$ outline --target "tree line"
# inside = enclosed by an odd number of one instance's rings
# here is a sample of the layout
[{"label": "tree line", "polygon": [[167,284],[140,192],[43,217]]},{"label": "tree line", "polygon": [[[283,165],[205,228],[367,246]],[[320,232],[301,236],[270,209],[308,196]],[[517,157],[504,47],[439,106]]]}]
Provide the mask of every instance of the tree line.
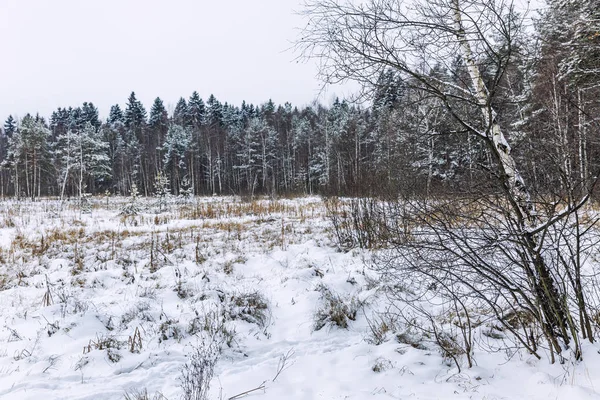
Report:
[{"label": "tree line", "polygon": [[[200,195],[225,194],[314,194],[363,195],[400,192],[418,195],[427,195],[500,190],[491,178],[498,160],[482,138],[470,134],[464,120],[481,121],[477,106],[464,100],[456,109],[447,105],[462,96],[461,91],[470,90],[469,66],[464,57],[451,55],[418,65],[418,75],[407,74],[392,65],[372,70],[365,85],[372,101],[365,107],[339,98],[327,106],[316,103],[300,108],[287,103],[278,106],[270,100],[260,105],[222,103],[212,95],[204,101],[197,92],[179,100],[171,115],[158,97],[148,111],[132,92],[124,108],[114,105],[105,121],[99,118],[98,110],[91,101],[75,107],[58,108],[48,119],[31,113],[18,120],[9,115],[0,134],[0,189],[2,196],[30,197],[47,196],[81,196],[85,193],[129,194],[134,184],[144,196],[154,194],[159,178],[167,178],[172,195],[185,191]],[[486,87],[492,87],[491,105],[520,168],[519,172],[533,190],[567,193],[563,189],[576,190],[597,173],[600,148],[598,140],[600,36],[596,9],[589,2],[553,1],[532,32],[516,32],[516,22],[506,21],[512,42],[494,44],[497,51],[483,51],[476,62]],[[446,82],[455,92],[431,94],[431,82]]]}]

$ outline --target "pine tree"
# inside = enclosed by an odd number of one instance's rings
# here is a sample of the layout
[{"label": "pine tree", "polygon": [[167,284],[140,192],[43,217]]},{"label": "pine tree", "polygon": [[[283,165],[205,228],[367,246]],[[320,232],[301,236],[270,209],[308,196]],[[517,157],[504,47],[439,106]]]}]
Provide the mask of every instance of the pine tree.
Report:
[{"label": "pine tree", "polygon": [[195,90],[188,101],[187,106],[185,109],[186,122],[190,124],[194,129],[198,129],[204,124],[206,116],[206,107],[203,101]]},{"label": "pine tree", "polygon": [[134,91],[129,97],[124,114],[125,136],[124,141],[127,147],[126,152],[129,159],[128,172],[136,183],[142,187],[142,193],[147,196],[151,193],[150,189],[152,183],[149,179],[149,168],[146,151],[149,145],[146,133],[147,113],[141,102],[137,100]]},{"label": "pine tree", "polygon": [[205,155],[204,159],[206,163],[205,174],[206,182],[210,193],[214,194],[222,192],[223,183],[222,164],[222,156],[225,146],[226,135],[223,124],[223,105],[211,94],[206,103],[206,112],[205,133],[203,136],[204,142],[202,147]]},{"label": "pine tree", "polygon": [[167,111],[162,100],[157,97],[154,102],[150,112],[147,136],[148,134],[147,148],[145,149],[147,160],[149,178],[154,180],[156,176],[156,171],[160,171],[163,170],[162,160],[163,156],[161,148],[164,143],[168,129],[169,119]]},{"label": "pine tree", "polygon": [[157,212],[162,213],[167,208],[170,195],[170,185],[168,177],[162,173],[158,173],[155,178],[154,189],[154,197],[157,198]]},{"label": "pine tree", "polygon": [[49,178],[48,174],[42,175],[42,172],[48,170],[50,166],[48,143],[48,139],[50,135],[50,131],[43,119],[38,117],[34,118],[28,113],[23,119],[19,128],[13,135],[9,142],[8,157],[11,161],[14,173],[13,177],[15,184],[15,192],[19,194],[23,192],[29,197],[33,199],[37,196],[41,196],[42,180]]},{"label": "pine tree", "polygon": [[57,110],[52,113],[50,121],[50,128],[52,132],[52,138],[55,142],[57,137],[66,133],[69,128],[70,123],[71,119],[71,114],[69,110],[65,109],[59,107]]},{"label": "pine tree", "polygon": [[110,178],[112,174],[108,152],[109,146],[102,133],[97,130],[89,121],[81,131],[70,130],[58,137],[55,154],[61,185],[61,198],[64,196],[68,183],[75,187],[79,198],[83,198],[86,188],[90,189],[94,192],[97,187],[103,187],[105,182]]},{"label": "pine tree", "polygon": [[113,189],[116,193],[125,194],[130,189],[131,176],[128,169],[130,161],[128,158],[127,149],[128,145],[125,140],[126,137],[123,113],[119,105],[113,105],[110,110],[109,116],[106,122],[102,128],[102,132],[104,139],[108,145],[108,154],[112,171]]},{"label": "pine tree", "polygon": [[394,108],[400,101],[405,91],[405,85],[400,76],[392,69],[388,68],[379,77],[375,90],[373,102],[373,111],[376,113],[380,113]]},{"label": "pine tree", "polygon": [[113,124],[117,122],[120,122],[124,124],[125,120],[123,112],[118,104],[111,106],[108,119],[107,122],[111,124]]},{"label": "pine tree", "polygon": [[16,131],[17,130],[17,126],[16,122],[12,116],[11,114],[7,119],[4,124],[4,134],[9,138],[11,138]]},{"label": "pine tree", "polygon": [[216,98],[212,93],[208,99],[206,105],[206,123],[211,126],[220,126],[222,122],[222,118],[223,106]]},{"label": "pine tree", "polygon": [[132,92],[129,97],[126,109],[124,113],[124,117],[125,127],[136,130],[144,126],[146,123],[147,112],[141,102],[137,100],[136,96],[134,92]]},{"label": "pine tree", "polygon": [[131,187],[130,195],[127,202],[121,209],[120,215],[126,217],[130,217],[135,216],[141,213],[143,208],[139,196],[137,185],[134,183]]},{"label": "pine tree", "polygon": [[81,119],[84,126],[88,123],[92,125],[96,130],[100,128],[101,124],[99,117],[98,110],[92,102],[84,102],[81,108]]},{"label": "pine tree", "polygon": [[202,176],[203,166],[203,148],[204,144],[203,135],[205,130],[204,127],[206,120],[206,105],[195,90],[190,97],[185,112],[185,126],[189,128],[191,136],[191,142],[188,151],[188,179],[191,178],[193,188],[193,181]]},{"label": "pine tree", "polygon": [[547,46],[551,46],[553,52],[562,52],[559,63],[561,76],[579,84],[590,83],[596,83],[600,73],[600,0],[549,0],[549,7],[545,14],[541,24],[540,31]]},{"label": "pine tree", "polygon": [[188,107],[185,99],[182,96],[178,101],[174,110],[173,117],[173,123],[180,126],[184,127],[188,125]]},{"label": "pine tree", "polygon": [[188,130],[178,125],[170,125],[165,142],[162,147],[162,151],[164,152],[164,161],[165,171],[168,171],[174,195],[178,195],[182,176],[186,175],[186,167],[185,156],[191,141],[191,137]]},{"label": "pine tree", "polygon": [[181,181],[179,195],[180,199],[182,199],[184,203],[185,202],[186,202],[193,197],[194,193],[194,188],[188,176],[189,175],[185,175]]}]

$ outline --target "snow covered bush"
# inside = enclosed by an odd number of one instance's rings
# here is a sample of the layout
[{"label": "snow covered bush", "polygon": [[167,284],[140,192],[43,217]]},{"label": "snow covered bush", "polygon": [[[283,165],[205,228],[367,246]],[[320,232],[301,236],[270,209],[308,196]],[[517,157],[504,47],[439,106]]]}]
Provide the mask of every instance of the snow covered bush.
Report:
[{"label": "snow covered bush", "polygon": [[348,329],[349,321],[355,321],[359,307],[357,299],[353,297],[346,299],[335,293],[331,289],[324,285],[320,284],[316,290],[321,292],[321,305],[316,312],[314,319],[314,330],[317,331],[328,325],[336,326],[341,328]]},{"label": "snow covered bush", "polygon": [[171,195],[170,188],[170,183],[168,177],[162,173],[158,173],[155,179],[154,188],[154,196],[156,199],[156,212],[159,214],[166,210],[168,206],[169,200]]},{"label": "snow covered bush", "polygon": [[332,226],[338,245],[345,250],[349,250],[356,247],[370,249],[375,249],[384,247],[392,240],[391,233],[397,231],[394,220],[381,219],[381,212],[385,210],[386,204],[378,199],[370,198],[351,199],[346,201],[334,197],[325,199],[324,203],[327,211],[327,216]]},{"label": "snow covered bush", "polygon": [[120,215],[124,217],[130,217],[138,215],[142,211],[142,207],[140,202],[138,189],[137,185],[133,184],[131,189],[131,193],[126,204],[122,207]]},{"label": "snow covered bush", "polygon": [[117,339],[117,337],[113,335],[98,335],[95,340],[90,340],[88,345],[83,348],[84,354],[89,353],[94,350],[105,350],[107,357],[109,361],[115,363],[121,360],[122,356],[119,352],[119,350],[127,345],[127,343],[123,341]]},{"label": "snow covered bush", "polygon": [[236,332],[228,323],[228,317],[227,313],[223,307],[212,305],[206,310],[200,311],[196,310],[195,312],[196,316],[190,320],[187,330],[188,334],[204,338],[208,337],[221,348],[225,345],[228,347],[232,347],[235,339]]},{"label": "snow covered bush", "polygon": [[265,327],[269,318],[268,309],[268,303],[262,294],[256,291],[231,295],[229,309],[229,317],[233,320],[240,319],[249,323],[253,323],[261,327]]},{"label": "snow covered bush", "polygon": [[183,393],[182,400],[207,400],[211,382],[214,375],[214,368],[221,354],[224,344],[230,346],[233,339],[234,333],[226,327],[226,319],[225,314],[221,308],[213,307],[201,315],[197,311],[196,316],[196,323],[193,325],[194,329],[189,329],[188,333],[196,334],[199,339],[194,345],[191,345],[191,351],[187,354],[188,362],[182,367],[179,379]]}]

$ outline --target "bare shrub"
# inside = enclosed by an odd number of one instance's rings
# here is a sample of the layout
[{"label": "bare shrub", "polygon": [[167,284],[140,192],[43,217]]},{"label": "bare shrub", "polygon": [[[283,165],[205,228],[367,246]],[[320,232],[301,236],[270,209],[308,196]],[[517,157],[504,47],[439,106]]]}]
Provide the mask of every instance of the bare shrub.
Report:
[{"label": "bare shrub", "polygon": [[383,344],[387,339],[389,333],[395,331],[395,322],[389,318],[385,318],[385,315],[381,316],[373,315],[372,319],[367,317],[366,318],[369,329],[365,338],[365,341],[370,344],[379,345]]},{"label": "bare shrub", "polygon": [[185,284],[181,278],[179,278],[175,287],[174,290],[177,294],[177,296],[181,299],[185,299],[191,296],[192,294],[192,290]]},{"label": "bare shrub", "polygon": [[108,358],[111,362],[115,363],[119,361],[122,357],[118,351],[128,343],[123,341],[118,340],[116,336],[112,335],[98,335],[96,339],[90,340],[88,345],[84,346],[83,353],[84,354],[91,352],[93,350],[105,350]]},{"label": "bare shrub", "polygon": [[324,200],[328,218],[332,225],[338,245],[344,250],[348,250],[357,247],[369,249],[376,249],[385,247],[398,238],[392,235],[400,228],[408,235],[409,229],[408,225],[402,225],[403,221],[389,218],[391,214],[386,212],[387,205],[385,201],[374,198],[359,198],[343,200],[333,197]]},{"label": "bare shrub", "polygon": [[252,292],[235,294],[230,297],[229,311],[228,311],[230,319],[240,319],[247,322],[256,324],[261,327],[266,327],[270,315],[268,312],[268,303],[264,296],[257,291]]},{"label": "bare shrub", "polygon": [[0,291],[2,291],[7,289],[10,287],[9,283],[9,279],[8,275],[4,274],[0,274]]},{"label": "bare shrub", "polygon": [[343,298],[324,285],[318,285],[317,290],[321,292],[321,305],[315,313],[313,330],[318,331],[327,325],[336,326],[344,329],[348,329],[348,321],[355,321],[359,307],[358,301],[353,297],[346,299]]},{"label": "bare shrub", "polygon": [[150,322],[154,321],[154,317],[150,314],[150,304],[145,301],[140,301],[121,316],[121,325],[126,326],[136,318],[142,321]]},{"label": "bare shrub", "polygon": [[411,346],[413,348],[420,350],[428,350],[428,348],[423,344],[424,338],[421,336],[413,334],[410,330],[405,331],[396,335],[396,342],[404,344]]},{"label": "bare shrub", "polygon": [[133,336],[129,336],[128,341],[129,351],[132,353],[140,353],[143,347],[141,333],[138,327],[136,327]]},{"label": "bare shrub", "polygon": [[45,307],[49,306],[53,304],[53,300],[50,288],[50,284],[47,275],[46,276],[46,290],[43,296],[42,301],[42,305]]},{"label": "bare shrub", "polygon": [[189,361],[182,367],[179,379],[183,393],[183,400],[207,400],[211,382],[214,375],[214,369],[221,353],[221,348],[218,337],[207,335],[199,343],[192,347],[191,351],[187,356]]},{"label": "bare shrub", "polygon": [[151,396],[146,388],[140,390],[136,389],[131,389],[133,390],[127,391],[124,395],[124,400],[168,400],[161,392],[157,392]]},{"label": "bare shrub", "polygon": [[203,337],[210,337],[212,340],[217,342],[221,348],[224,344],[228,347],[232,347],[235,340],[236,333],[234,329],[230,328],[227,323],[228,319],[228,314],[223,307],[211,306],[208,310],[204,310],[200,313],[197,309],[195,312],[196,315],[190,322],[187,329],[188,334]]},{"label": "bare shrub", "polygon": [[87,311],[89,307],[88,303],[80,299],[74,295],[69,287],[62,283],[62,285],[57,288],[55,292],[56,297],[59,301],[62,319],[68,314],[83,314]]},{"label": "bare shrub", "polygon": [[183,333],[178,323],[178,321],[170,319],[167,320],[160,324],[158,331],[159,331],[159,344],[170,339],[173,339],[179,342],[183,336]]}]

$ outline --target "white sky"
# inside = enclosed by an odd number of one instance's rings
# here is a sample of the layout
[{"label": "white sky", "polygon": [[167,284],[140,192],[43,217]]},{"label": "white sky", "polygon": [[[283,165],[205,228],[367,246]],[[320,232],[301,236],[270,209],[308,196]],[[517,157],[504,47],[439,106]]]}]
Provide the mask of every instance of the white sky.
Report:
[{"label": "white sky", "polygon": [[[21,116],[28,112],[47,116],[58,107],[78,106],[85,101],[91,101],[99,108],[101,117],[106,117],[111,104],[124,104],[132,90],[149,110],[155,97],[160,96],[171,110],[180,96],[188,98],[195,89],[205,100],[212,92],[220,101],[240,105],[242,100],[259,105],[271,98],[279,105],[287,101],[299,106],[308,104],[320,95],[319,101],[329,103],[336,93],[344,97],[353,86],[349,84],[320,93],[320,82],[316,77],[317,69],[315,63],[298,63],[294,61],[296,55],[290,48],[305,20],[294,12],[301,9],[302,0],[0,0],[0,123],[10,114]],[[542,0],[531,0],[536,6]]]},{"label": "white sky", "polygon": [[[89,100],[99,107],[102,118],[107,115],[110,105],[117,103],[124,104],[132,90],[148,109],[156,96],[161,97],[167,106],[173,106],[180,96],[187,98],[196,89],[205,100],[212,93],[221,101],[239,105],[243,100],[259,105],[271,98],[277,103],[289,101],[296,105],[306,105],[318,96],[320,83],[316,78],[316,66],[311,63],[295,63],[295,52],[288,50],[304,20],[293,12],[300,9],[301,0],[0,0],[0,121],[10,114],[22,116],[27,112],[48,116],[56,107],[75,106]],[[330,92],[322,101],[329,102]]]}]

